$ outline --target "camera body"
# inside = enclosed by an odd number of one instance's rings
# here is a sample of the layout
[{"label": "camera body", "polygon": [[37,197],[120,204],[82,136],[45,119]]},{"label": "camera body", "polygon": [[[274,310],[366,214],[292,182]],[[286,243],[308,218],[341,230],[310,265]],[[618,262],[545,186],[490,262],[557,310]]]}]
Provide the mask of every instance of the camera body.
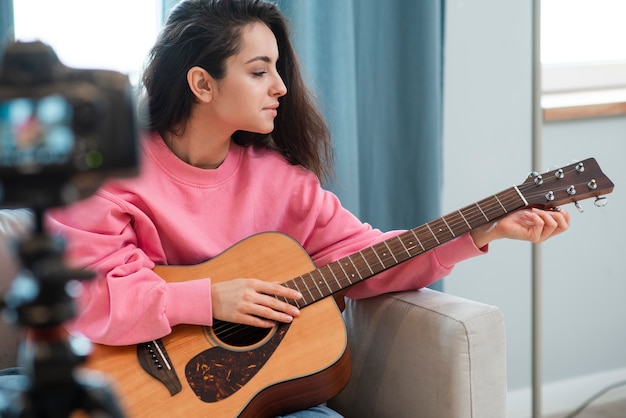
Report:
[{"label": "camera body", "polygon": [[34,207],[45,208],[64,205],[91,195],[110,176],[131,176],[137,174],[139,163],[138,150],[139,120],[132,87],[127,76],[114,71],[93,69],[73,69],[62,64],[51,47],[39,41],[19,42],[7,44],[0,61],[0,207]]},{"label": "camera body", "polygon": [[29,381],[20,397],[5,399],[0,387],[0,416],[23,417],[74,416],[73,411],[95,411],[97,416],[124,417],[107,383],[75,373],[74,368],[84,361],[85,353],[78,351],[62,324],[75,316],[76,308],[68,281],[93,277],[92,273],[78,269],[72,269],[65,265],[65,240],[47,233],[44,226],[45,209],[70,203],[92,195],[108,177],[131,176],[138,174],[139,120],[132,87],[127,76],[113,71],[72,69],[62,64],[51,47],[41,42],[10,42],[0,58],[0,207],[31,208],[35,216],[34,236],[23,238],[15,248],[20,257],[21,269],[0,305],[6,318],[28,330],[29,343],[20,360]]}]

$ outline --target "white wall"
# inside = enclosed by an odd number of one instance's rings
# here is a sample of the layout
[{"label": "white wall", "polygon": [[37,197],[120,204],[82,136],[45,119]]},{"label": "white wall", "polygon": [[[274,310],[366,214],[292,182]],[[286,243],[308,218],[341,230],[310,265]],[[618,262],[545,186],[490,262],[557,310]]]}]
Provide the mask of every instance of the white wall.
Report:
[{"label": "white wall", "polygon": [[[621,262],[625,247],[622,242],[626,226],[619,218],[626,204],[620,193],[620,184],[626,184],[626,177],[620,159],[626,156],[626,118],[616,117],[545,125],[543,133],[543,170],[569,164],[572,160],[594,157],[617,186],[606,208],[595,208],[592,201],[581,202],[586,211],[580,215],[572,204],[566,207],[572,214],[572,225],[570,231],[541,245],[543,264],[543,314],[542,374],[544,382],[543,411],[548,412],[576,407],[606,384],[626,375],[626,279]],[[443,210],[445,214],[524,181],[531,168],[531,144],[532,2],[504,2],[496,0],[446,0],[446,18],[444,132],[444,173]],[[531,375],[531,245],[523,242],[500,241],[492,244],[488,255],[462,263],[443,283],[447,292],[502,307],[506,320],[508,351],[508,381],[510,397],[511,418],[529,416]],[[561,398],[563,390],[569,395]]]}]

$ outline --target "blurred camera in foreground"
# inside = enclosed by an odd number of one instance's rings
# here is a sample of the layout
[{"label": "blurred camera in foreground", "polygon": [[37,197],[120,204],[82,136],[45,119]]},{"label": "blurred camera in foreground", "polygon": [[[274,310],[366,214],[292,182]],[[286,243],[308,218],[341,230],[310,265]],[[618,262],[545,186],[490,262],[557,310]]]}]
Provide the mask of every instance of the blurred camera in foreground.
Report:
[{"label": "blurred camera in foreground", "polygon": [[30,207],[45,208],[64,205],[91,195],[108,176],[132,176],[138,172],[138,118],[133,89],[126,75],[110,70],[74,69],[63,65],[52,48],[41,42],[18,42],[7,45],[0,59],[0,207]]}]

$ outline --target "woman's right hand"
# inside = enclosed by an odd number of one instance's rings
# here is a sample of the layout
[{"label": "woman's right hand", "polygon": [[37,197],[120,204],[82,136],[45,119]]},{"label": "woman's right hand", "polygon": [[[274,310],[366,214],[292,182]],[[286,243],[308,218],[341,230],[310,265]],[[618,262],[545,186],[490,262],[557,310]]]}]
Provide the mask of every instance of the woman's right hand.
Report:
[{"label": "woman's right hand", "polygon": [[288,323],[300,314],[299,309],[276,297],[282,297],[298,301],[302,296],[299,292],[277,283],[268,282],[256,279],[239,278],[218,283],[212,284],[212,309],[213,318],[230,322],[265,328],[273,327],[277,321]]}]

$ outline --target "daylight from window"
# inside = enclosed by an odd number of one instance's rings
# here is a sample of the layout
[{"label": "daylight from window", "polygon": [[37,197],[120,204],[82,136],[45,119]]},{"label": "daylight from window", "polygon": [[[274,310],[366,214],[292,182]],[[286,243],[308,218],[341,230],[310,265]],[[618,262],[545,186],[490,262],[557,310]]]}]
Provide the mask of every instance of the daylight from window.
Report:
[{"label": "daylight from window", "polygon": [[626,62],[626,0],[542,0],[541,15],[541,60],[544,65],[562,64]]},{"label": "daylight from window", "polygon": [[[128,74],[133,84],[137,82],[145,58],[156,37],[161,21],[160,10],[162,0],[109,0],[105,1],[81,0],[14,0],[16,39],[25,41],[38,39],[52,46],[63,63],[71,67],[112,69]],[[548,67],[578,64],[611,64],[609,77],[603,67],[596,79],[620,79],[611,83],[625,84],[620,75],[626,62],[626,23],[626,0],[541,0],[541,60],[544,68]],[[578,74],[572,77],[576,84],[581,78]],[[555,78],[559,80],[563,78],[559,73]]]},{"label": "daylight from window", "polygon": [[16,40],[27,41],[39,40],[51,46],[65,65],[76,68],[112,69],[129,75],[131,81],[136,82],[146,56],[156,37],[160,22],[160,0],[118,0],[96,1],[74,0],[14,0],[14,8]]}]

